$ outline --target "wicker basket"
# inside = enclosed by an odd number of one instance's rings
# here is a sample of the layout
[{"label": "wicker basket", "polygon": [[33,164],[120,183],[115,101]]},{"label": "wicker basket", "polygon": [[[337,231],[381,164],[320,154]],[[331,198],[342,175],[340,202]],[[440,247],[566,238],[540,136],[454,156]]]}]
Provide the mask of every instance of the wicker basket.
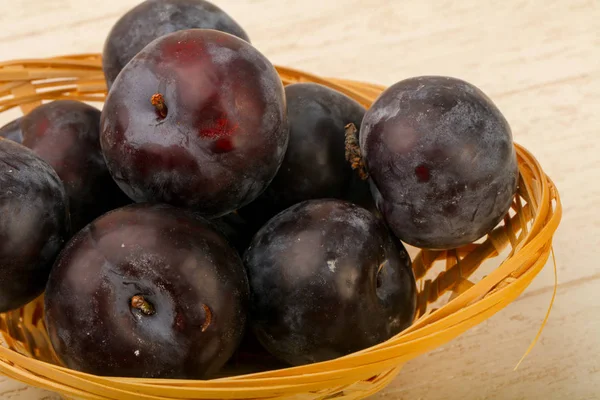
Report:
[{"label": "wicker basket", "polygon": [[[534,157],[523,147],[515,144],[520,171],[520,186],[509,213],[501,224],[480,241],[451,251],[414,251],[413,266],[419,289],[417,318],[412,326],[387,342],[354,354],[327,362],[293,368],[271,370],[202,381],[136,379],[92,376],[59,366],[48,339],[43,320],[43,301],[38,299],[19,310],[0,316],[0,373],[28,384],[58,392],[69,398],[138,400],[144,399],[358,399],[374,394],[391,382],[406,362],[449,341],[488,318],[516,299],[543,268],[551,253],[552,237],[561,219],[561,205],[557,191]],[[19,60],[0,63],[0,113],[19,106],[25,114],[45,100],[72,99],[93,102],[103,102],[106,92],[99,55],[91,54],[32,60]],[[278,67],[283,83],[317,82],[341,91],[368,107],[384,88],[376,85],[336,79],[325,79],[291,69]]]}]

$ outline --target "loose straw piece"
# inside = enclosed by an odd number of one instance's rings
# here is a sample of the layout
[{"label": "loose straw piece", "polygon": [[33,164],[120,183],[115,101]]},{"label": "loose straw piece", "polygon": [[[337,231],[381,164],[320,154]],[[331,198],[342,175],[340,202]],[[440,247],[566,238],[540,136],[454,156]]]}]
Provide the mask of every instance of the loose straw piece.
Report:
[{"label": "loose straw piece", "polygon": [[514,371],[516,371],[525,359],[531,352],[541,336],[542,332],[546,325],[550,315],[555,299],[557,291],[558,283],[558,277],[557,268],[554,250],[555,249],[551,248],[551,252],[553,263],[554,280],[553,291],[549,306],[545,316],[539,329],[535,337],[523,356],[514,368]]}]

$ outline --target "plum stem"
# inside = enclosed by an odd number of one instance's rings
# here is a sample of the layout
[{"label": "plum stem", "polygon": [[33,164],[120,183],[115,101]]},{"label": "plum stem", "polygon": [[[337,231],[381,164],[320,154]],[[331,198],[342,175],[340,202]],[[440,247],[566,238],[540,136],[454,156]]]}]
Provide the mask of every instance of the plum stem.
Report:
[{"label": "plum stem", "polygon": [[151,104],[155,107],[157,112],[162,119],[166,118],[168,110],[164,99],[163,95],[159,93],[156,93],[152,95],[151,100]]},{"label": "plum stem", "polygon": [[369,177],[364,160],[362,156],[359,144],[357,135],[358,131],[356,127],[353,123],[350,123],[345,126],[345,156],[346,160],[350,163],[353,170],[357,170],[359,176],[362,180],[366,180]]},{"label": "plum stem", "polygon": [[205,320],[201,328],[201,332],[205,332],[206,330],[210,325],[212,321],[212,313],[210,309],[207,305],[203,304],[202,305],[202,306],[205,312]]},{"label": "plum stem", "polygon": [[150,303],[141,295],[136,295],[131,298],[131,307],[132,307],[139,310],[144,314],[150,316],[150,315],[154,315],[156,311],[155,310],[151,303]]}]

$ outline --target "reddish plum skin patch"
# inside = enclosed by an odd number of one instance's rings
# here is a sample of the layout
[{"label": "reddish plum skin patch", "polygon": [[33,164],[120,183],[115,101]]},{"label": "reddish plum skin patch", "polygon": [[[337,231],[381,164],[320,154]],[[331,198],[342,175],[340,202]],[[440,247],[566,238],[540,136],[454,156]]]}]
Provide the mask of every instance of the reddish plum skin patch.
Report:
[{"label": "reddish plum skin patch", "polygon": [[427,166],[423,165],[419,165],[419,166],[415,168],[415,173],[420,183],[421,182],[428,182],[430,179],[430,171]]}]

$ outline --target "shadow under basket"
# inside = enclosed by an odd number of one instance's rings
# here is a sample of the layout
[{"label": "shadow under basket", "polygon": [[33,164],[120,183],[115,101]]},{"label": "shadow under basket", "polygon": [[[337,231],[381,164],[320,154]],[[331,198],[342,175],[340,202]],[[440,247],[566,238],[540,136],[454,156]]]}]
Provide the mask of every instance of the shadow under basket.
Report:
[{"label": "shadow under basket", "polygon": [[[444,344],[493,315],[516,299],[528,286],[545,265],[552,251],[552,237],[561,219],[561,205],[557,190],[532,154],[515,144],[520,172],[519,188],[509,212],[501,223],[485,237],[475,243],[447,251],[436,251],[412,249],[413,267],[419,291],[417,316],[412,326],[384,343],[338,359],[300,367],[275,369],[255,368],[258,372],[246,373],[206,380],[160,380],[94,376],[65,368],[60,366],[49,342],[43,319],[43,300],[39,298],[19,310],[0,315],[0,373],[28,384],[57,392],[68,398],[129,400],[162,399],[355,399],[367,397],[381,390],[393,380],[407,361]],[[106,94],[100,55],[87,54],[43,59],[19,60],[0,63],[0,113],[18,107],[26,114],[44,101],[68,99],[102,103]],[[284,85],[299,82],[316,82],[345,93],[368,108],[384,88],[378,85],[335,79],[325,79],[288,68],[277,67]]]}]

